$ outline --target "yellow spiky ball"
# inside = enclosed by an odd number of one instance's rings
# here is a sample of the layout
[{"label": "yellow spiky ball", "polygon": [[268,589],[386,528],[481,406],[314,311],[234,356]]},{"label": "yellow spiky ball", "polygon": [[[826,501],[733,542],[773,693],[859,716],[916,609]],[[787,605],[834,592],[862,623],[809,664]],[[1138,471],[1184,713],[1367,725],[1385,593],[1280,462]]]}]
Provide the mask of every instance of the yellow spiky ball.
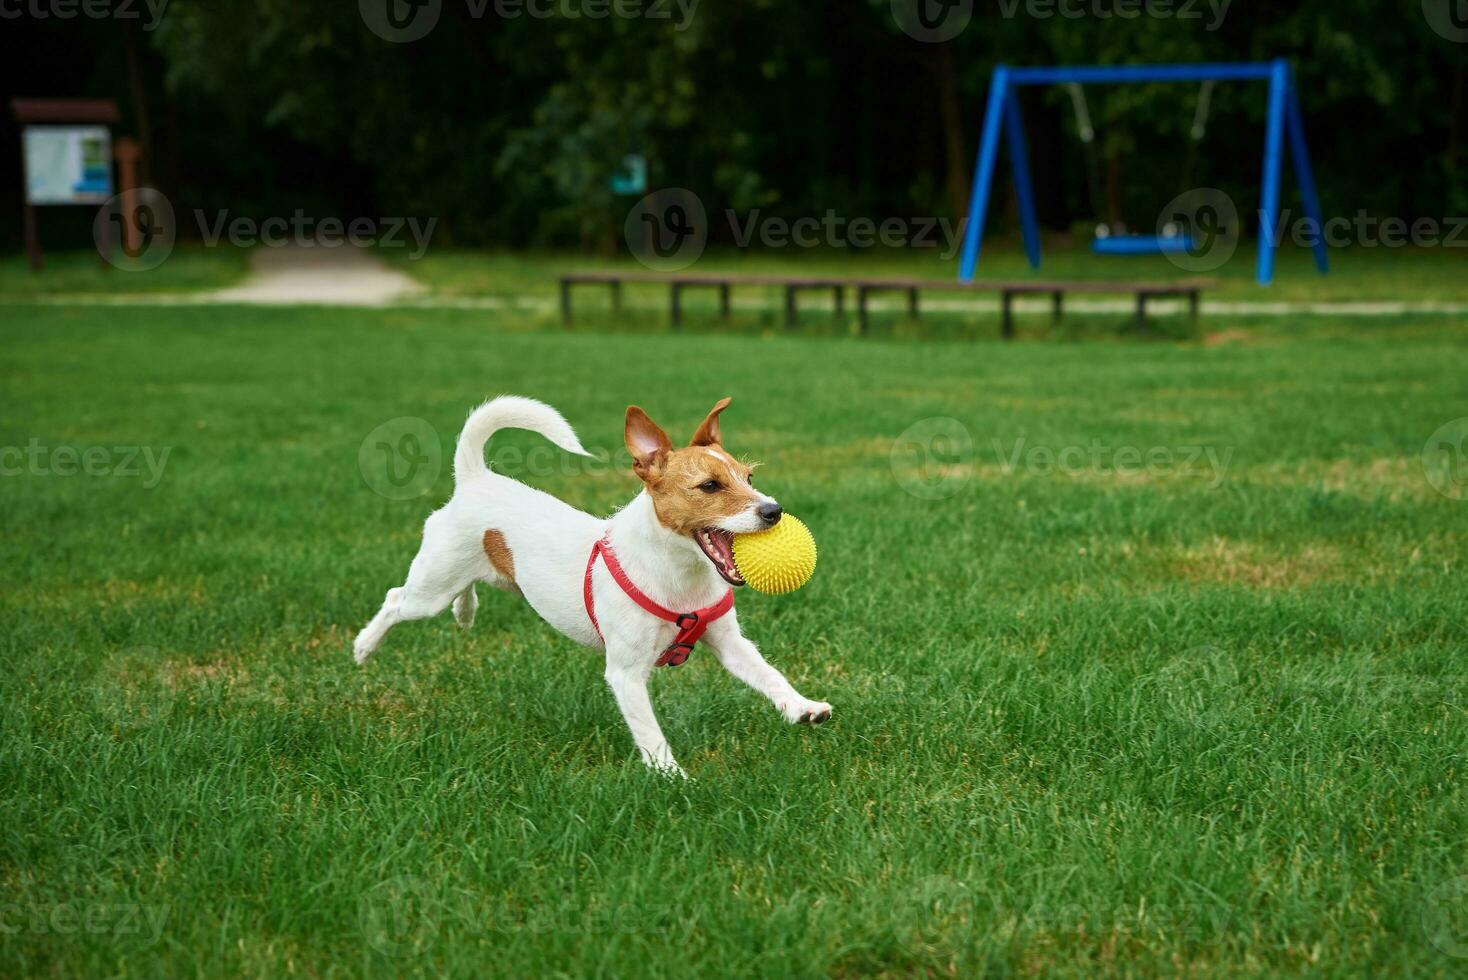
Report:
[{"label": "yellow spiky ball", "polygon": [[736,567],[748,586],[767,594],[785,594],[802,586],[812,577],[817,561],[817,549],[811,532],[801,521],[789,514],[784,514],[775,526],[764,531],[735,535],[733,539],[733,554]]}]

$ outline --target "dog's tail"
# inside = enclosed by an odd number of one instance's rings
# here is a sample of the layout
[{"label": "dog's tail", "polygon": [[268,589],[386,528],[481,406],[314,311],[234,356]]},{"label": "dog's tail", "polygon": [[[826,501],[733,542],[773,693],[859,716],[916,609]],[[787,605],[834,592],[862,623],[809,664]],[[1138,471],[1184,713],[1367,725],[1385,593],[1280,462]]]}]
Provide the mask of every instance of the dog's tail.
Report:
[{"label": "dog's tail", "polygon": [[591,455],[582,446],[573,429],[555,409],[539,401],[519,396],[499,396],[477,407],[468,418],[458,440],[454,463],[455,479],[457,484],[488,472],[484,459],[484,447],[491,435],[502,428],[518,428],[540,433],[564,451],[585,456]]}]

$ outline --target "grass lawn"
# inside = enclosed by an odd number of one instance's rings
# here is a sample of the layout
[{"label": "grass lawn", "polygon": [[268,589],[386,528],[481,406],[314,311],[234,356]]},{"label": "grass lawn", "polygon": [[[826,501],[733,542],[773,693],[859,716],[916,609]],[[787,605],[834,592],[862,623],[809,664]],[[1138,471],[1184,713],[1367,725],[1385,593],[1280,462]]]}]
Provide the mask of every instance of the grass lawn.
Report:
[{"label": "grass lawn", "polygon": [[[526,976],[1461,975],[1468,964],[1468,672],[1468,503],[1434,490],[1422,453],[1435,429],[1468,415],[1463,324],[1447,319],[1261,321],[1236,344],[963,342],[650,332],[563,332],[485,311],[0,307],[0,463],[5,463],[0,703],[0,975]],[[563,410],[590,448],[615,450],[629,401],[685,436],[720,395],[736,397],[723,422],[731,449],[764,461],[762,484],[815,531],[822,559],[812,584],[789,597],[740,596],[745,628],[806,695],[834,703],[835,719],[820,729],[793,728],[701,651],[653,684],[663,726],[693,782],[664,781],[642,769],[592,654],[558,637],[520,601],[482,589],[478,624],[462,635],[447,617],[397,627],[366,670],[351,664],[350,638],[406,570],[424,516],[450,492],[450,446],[470,405],[507,390],[543,398]],[[629,472],[563,459],[529,435],[492,443],[500,467],[598,513],[635,493]],[[424,420],[403,500],[376,453],[378,427],[405,416]]]},{"label": "grass lawn", "polygon": [[180,245],[156,268],[144,271],[127,271],[102,263],[95,251],[79,250],[46,253],[42,271],[31,270],[24,253],[10,252],[0,256],[0,299],[67,294],[182,292],[223,288],[234,284],[246,274],[249,250],[231,247],[212,247]]},{"label": "grass lawn", "polygon": [[[1201,276],[1219,280],[1205,298],[1235,301],[1338,301],[1433,300],[1468,301],[1468,241],[1461,247],[1332,249],[1330,274],[1320,276],[1307,249],[1284,247],[1279,253],[1274,285],[1261,288],[1255,281],[1255,252],[1252,241],[1242,243],[1222,268],[1199,273],[1181,268],[1165,257],[1109,258],[1095,256],[1072,241],[1059,239],[1045,243],[1040,269],[1031,269],[1017,241],[987,241],[977,276],[982,279],[1168,280]],[[431,249],[418,260],[407,260],[404,250],[382,250],[381,255],[440,294],[468,296],[535,296],[550,300],[556,296],[556,274],[570,270],[619,268],[640,272],[648,271],[630,256],[604,257],[570,253],[485,252],[459,249]],[[958,260],[943,248],[869,249],[709,249],[687,273],[712,273],[901,276],[948,281],[957,276]],[[668,298],[665,286],[624,286],[628,303],[665,311]],[[741,298],[762,297],[768,306],[779,309],[780,291],[743,287],[735,291],[736,308]],[[686,295],[691,308],[716,306],[713,290],[693,290]],[[605,289],[583,287],[576,304],[605,304]],[[812,293],[810,305],[822,302]]]}]

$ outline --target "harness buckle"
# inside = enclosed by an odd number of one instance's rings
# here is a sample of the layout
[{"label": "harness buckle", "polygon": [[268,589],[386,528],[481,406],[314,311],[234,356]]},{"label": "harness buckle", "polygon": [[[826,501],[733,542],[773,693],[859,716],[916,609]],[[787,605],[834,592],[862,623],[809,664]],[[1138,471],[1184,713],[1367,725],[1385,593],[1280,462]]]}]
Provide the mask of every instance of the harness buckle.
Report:
[{"label": "harness buckle", "polygon": [[693,649],[693,644],[676,640],[666,648],[656,662],[656,666],[681,666],[688,658]]},{"label": "harness buckle", "polygon": [[[697,612],[686,612],[678,615],[675,624],[681,632],[686,632],[699,624],[700,618]],[[686,620],[690,621],[685,623]]]}]

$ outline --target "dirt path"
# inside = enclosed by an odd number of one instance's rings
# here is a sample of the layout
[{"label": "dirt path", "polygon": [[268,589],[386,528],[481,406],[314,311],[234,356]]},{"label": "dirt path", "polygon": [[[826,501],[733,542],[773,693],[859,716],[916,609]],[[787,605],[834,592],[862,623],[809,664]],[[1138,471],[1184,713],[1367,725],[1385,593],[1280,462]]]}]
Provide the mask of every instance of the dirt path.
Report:
[{"label": "dirt path", "polygon": [[422,294],[424,288],[406,275],[389,267],[369,251],[349,245],[331,247],[289,245],[276,248],[256,248],[251,255],[251,270],[246,280],[234,287],[196,295],[196,301],[209,302],[272,305],[311,305],[382,306]]}]

